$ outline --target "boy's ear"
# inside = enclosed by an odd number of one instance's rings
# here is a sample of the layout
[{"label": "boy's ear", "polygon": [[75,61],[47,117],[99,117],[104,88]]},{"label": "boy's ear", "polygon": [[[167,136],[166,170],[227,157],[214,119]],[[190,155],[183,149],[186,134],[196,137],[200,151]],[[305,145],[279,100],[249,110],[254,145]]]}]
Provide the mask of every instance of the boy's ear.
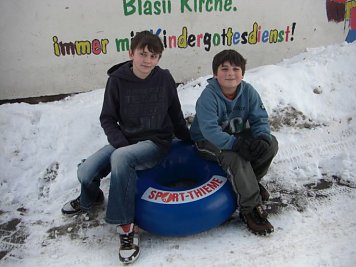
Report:
[{"label": "boy's ear", "polygon": [[129,53],[129,58],[132,59],[133,59],[134,53],[131,49],[130,49],[128,53]]}]

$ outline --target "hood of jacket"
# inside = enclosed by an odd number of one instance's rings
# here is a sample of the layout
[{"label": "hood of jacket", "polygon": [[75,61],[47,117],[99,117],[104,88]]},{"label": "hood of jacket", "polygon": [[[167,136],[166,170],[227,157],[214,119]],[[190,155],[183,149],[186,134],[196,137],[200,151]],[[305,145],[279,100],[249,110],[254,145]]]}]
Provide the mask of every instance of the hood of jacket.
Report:
[{"label": "hood of jacket", "polygon": [[141,79],[139,78],[135,75],[134,74],[132,70],[132,60],[130,60],[115,65],[110,68],[107,72],[107,73],[110,77],[114,77],[130,81],[138,82],[142,82],[154,76],[160,68],[159,66],[155,66],[155,67],[151,72],[145,79]]},{"label": "hood of jacket", "polygon": [[216,78],[211,78],[207,80],[208,83],[207,88],[208,90],[212,90],[222,101],[227,102],[235,102],[233,101],[239,98],[239,97],[242,93],[244,89],[245,82],[243,80],[237,87],[237,94],[234,100],[230,100],[225,96],[224,95],[218,82]]}]

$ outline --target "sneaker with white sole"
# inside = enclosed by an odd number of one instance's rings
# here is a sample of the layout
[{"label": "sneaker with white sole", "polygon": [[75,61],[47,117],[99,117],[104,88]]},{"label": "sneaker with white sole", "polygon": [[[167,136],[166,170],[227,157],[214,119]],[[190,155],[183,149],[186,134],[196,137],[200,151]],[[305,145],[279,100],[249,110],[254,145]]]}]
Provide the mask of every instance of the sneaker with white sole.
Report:
[{"label": "sneaker with white sole", "polygon": [[[63,214],[70,215],[72,215],[77,214],[82,212],[82,210],[80,206],[80,196],[77,197],[77,198],[66,203],[65,204],[62,208],[61,210]],[[103,204],[105,199],[104,196],[104,194],[102,190],[100,190],[98,196],[96,200],[93,204],[93,206],[97,206]]]},{"label": "sneaker with white sole", "polygon": [[117,228],[120,238],[119,259],[121,263],[126,264],[128,264],[134,262],[138,257],[140,253],[139,242],[139,235],[138,228],[134,226],[133,222],[130,224],[122,225],[118,225]]}]

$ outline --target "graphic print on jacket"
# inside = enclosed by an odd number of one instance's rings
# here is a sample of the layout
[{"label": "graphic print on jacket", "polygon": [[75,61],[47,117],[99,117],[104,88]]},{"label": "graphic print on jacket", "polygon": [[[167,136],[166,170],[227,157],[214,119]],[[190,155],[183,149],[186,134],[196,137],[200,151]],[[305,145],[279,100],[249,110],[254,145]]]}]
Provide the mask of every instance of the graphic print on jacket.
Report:
[{"label": "graphic print on jacket", "polygon": [[167,93],[165,89],[161,87],[157,88],[134,88],[121,91],[121,102],[120,104],[121,108],[120,113],[125,120],[122,120],[121,124],[126,135],[133,136],[138,133],[151,130],[160,130],[164,122],[168,107],[168,103],[166,103]]}]

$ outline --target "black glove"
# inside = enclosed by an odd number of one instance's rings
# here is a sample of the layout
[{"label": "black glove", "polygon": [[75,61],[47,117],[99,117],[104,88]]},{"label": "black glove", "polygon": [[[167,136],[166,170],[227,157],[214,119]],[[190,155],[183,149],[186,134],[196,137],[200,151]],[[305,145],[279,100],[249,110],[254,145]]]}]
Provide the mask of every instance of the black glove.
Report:
[{"label": "black glove", "polygon": [[232,150],[233,149],[235,151],[243,158],[247,161],[251,161],[252,157],[250,149],[250,142],[246,139],[240,136],[241,137],[237,137],[237,140],[233,146]]},{"label": "black glove", "polygon": [[251,156],[252,159],[255,160],[257,159],[267,151],[271,144],[270,140],[263,138],[264,139],[260,139],[254,140],[250,146]]}]

